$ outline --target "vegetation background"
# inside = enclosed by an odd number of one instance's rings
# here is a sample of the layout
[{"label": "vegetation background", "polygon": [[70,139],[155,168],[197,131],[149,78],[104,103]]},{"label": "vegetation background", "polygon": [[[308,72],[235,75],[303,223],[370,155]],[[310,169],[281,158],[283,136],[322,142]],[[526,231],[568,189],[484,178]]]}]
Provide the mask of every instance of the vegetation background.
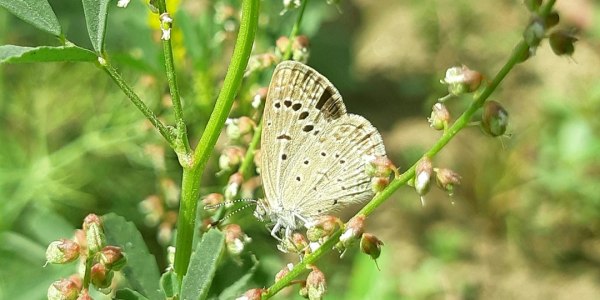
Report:
[{"label": "vegetation background", "polygon": [[[378,270],[369,257],[353,251],[340,260],[334,252],[317,263],[328,277],[328,299],[591,299],[600,294],[600,45],[600,3],[590,0],[556,1],[562,26],[577,27],[579,39],[573,58],[555,56],[545,41],[536,55],[510,73],[492,99],[502,103],[511,115],[510,137],[495,139],[486,136],[475,126],[462,132],[436,159],[434,163],[461,173],[464,181],[452,199],[437,190],[427,195],[424,208],[412,188],[403,188],[368,220],[368,230],[385,242]],[[49,283],[76,270],[49,266],[43,269],[45,248],[51,240],[71,235],[86,214],[116,212],[137,224],[162,269],[166,266],[166,244],[171,236],[173,206],[166,201],[176,192],[181,173],[175,156],[105,73],[90,64],[56,63],[52,64],[0,65],[0,299],[44,299]],[[350,111],[365,116],[381,131],[390,157],[401,168],[413,163],[440,135],[426,123],[433,103],[447,91],[439,81],[448,67],[464,64],[491,77],[505,61],[528,23],[529,14],[520,1],[418,0],[341,1],[339,10],[319,0],[309,2],[301,30],[310,40],[310,65],[325,75],[338,87]],[[188,128],[194,139],[199,137],[227,65],[235,36],[238,1],[180,1],[169,2],[177,9],[173,39]],[[160,59],[159,32],[142,1],[133,1],[127,9],[111,8],[106,45],[120,70],[146,102],[162,113],[170,110],[164,99],[168,92]],[[254,241],[247,248],[260,260],[250,287],[269,286],[278,270],[298,257],[281,255],[267,230],[247,212],[234,218]],[[263,1],[255,53],[272,52],[278,36],[288,35],[297,13],[293,10],[280,17],[281,1]],[[56,43],[48,36],[0,9],[0,43],[30,46]],[[90,48],[80,1],[49,0],[71,41]],[[214,154],[210,171],[205,173],[202,193],[221,192],[228,176],[216,176],[218,152]],[[268,73],[249,76],[242,86],[239,101],[250,101],[258,87],[268,84]],[[227,285],[233,276],[228,265],[219,271],[213,285]],[[466,99],[453,99],[448,106],[457,113],[467,105]],[[146,199],[158,199],[161,206],[150,209],[139,206]],[[250,114],[240,105],[232,111],[232,117]],[[282,292],[278,298],[298,297],[294,288]],[[223,150],[224,138],[216,150]]]}]

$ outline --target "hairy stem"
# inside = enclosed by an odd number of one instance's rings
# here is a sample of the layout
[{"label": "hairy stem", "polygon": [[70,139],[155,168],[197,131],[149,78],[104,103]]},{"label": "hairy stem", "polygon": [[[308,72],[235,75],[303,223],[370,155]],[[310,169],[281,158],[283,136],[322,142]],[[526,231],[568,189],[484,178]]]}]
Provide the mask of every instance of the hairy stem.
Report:
[{"label": "hairy stem", "polygon": [[195,218],[199,193],[201,176],[215,145],[233,103],[234,98],[241,84],[242,78],[250,56],[258,22],[259,0],[244,0],[242,6],[242,17],[240,27],[232,57],[224,82],[223,87],[218,97],[205,130],[190,161],[190,167],[183,167],[182,191],[177,228],[175,263],[175,269],[180,283],[187,271],[190,259],[195,225]]},{"label": "hairy stem", "polygon": [[[475,96],[472,103],[467,109],[440,138],[423,156],[433,157],[461,130],[467,126],[472,117],[483,105],[488,98],[495,90],[506,76],[529,50],[527,45],[524,41],[520,41],[517,45],[506,63],[481,93]],[[316,261],[326,253],[330,251],[337,242],[341,234],[341,229],[338,230],[314,252],[308,255],[285,276],[268,288],[262,295],[262,299],[268,299],[290,284],[290,282],[306,270],[308,265]],[[379,193],[356,214],[368,216],[378,207],[388,199],[397,190],[415,176],[415,172],[417,161],[410,168],[390,183],[386,189]],[[550,0],[540,11],[546,15],[550,12],[555,1]]]},{"label": "hairy stem", "polygon": [[131,101],[144,115],[155,128],[157,128],[160,133],[170,145],[173,148],[175,144],[175,137],[170,129],[161,122],[155,114],[139,97],[133,90],[123,79],[119,73],[115,70],[105,58],[99,58],[103,61],[99,64],[107,73]]},{"label": "hairy stem", "polygon": [[[186,127],[184,119],[181,101],[174,63],[171,39],[162,40],[163,52],[166,72],[174,113],[176,124],[176,140],[175,149],[174,149],[178,156],[190,153],[191,149],[189,144]],[[165,0],[158,0],[158,8],[161,16],[166,13],[168,13],[166,7]],[[185,161],[180,159],[180,162]]]}]

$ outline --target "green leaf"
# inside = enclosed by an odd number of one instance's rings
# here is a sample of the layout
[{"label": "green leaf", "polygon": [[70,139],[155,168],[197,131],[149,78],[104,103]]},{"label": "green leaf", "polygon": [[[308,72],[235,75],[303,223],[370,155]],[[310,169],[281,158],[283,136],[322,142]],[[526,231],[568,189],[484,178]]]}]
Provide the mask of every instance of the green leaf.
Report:
[{"label": "green leaf", "polygon": [[127,289],[123,289],[116,291],[115,298],[113,299],[120,300],[145,300],[149,299],[145,297],[139,293],[130,289],[125,288]]},{"label": "green leaf", "polygon": [[252,263],[252,267],[248,270],[246,274],[245,274],[232,284],[228,287],[220,294],[218,299],[234,299],[238,297],[244,293],[248,288],[248,284],[253,276],[258,266],[258,262],[253,254],[251,257]]},{"label": "green leaf", "polygon": [[61,34],[61,28],[56,16],[53,11],[52,8],[46,0],[0,0],[0,5],[19,18],[29,23],[39,29],[59,37]]},{"label": "green leaf", "polygon": [[224,248],[224,235],[220,232],[216,230],[210,230],[205,234],[193,253],[187,273],[183,280],[181,295],[181,299],[205,299],[209,289],[217,267],[218,259]]},{"label": "green leaf", "polygon": [[155,258],[149,252],[140,233],[132,222],[127,221],[122,217],[112,213],[103,216],[105,232],[108,244],[121,247],[127,257],[127,263],[122,271],[124,275],[133,289],[152,300],[165,299],[160,291],[159,284],[160,277]]},{"label": "green leaf", "polygon": [[20,63],[43,62],[72,61],[97,61],[97,55],[89,50],[75,46],[68,46],[52,47],[48,46],[34,47],[26,47],[11,45],[2,45],[0,48],[0,63]]},{"label": "green leaf", "polygon": [[90,39],[95,50],[100,54],[104,49],[104,42],[108,10],[108,6],[109,0],[82,0],[86,22]]},{"label": "green leaf", "polygon": [[171,299],[175,297],[178,293],[179,287],[176,273],[170,270],[169,270],[161,276],[160,283],[161,289],[164,293],[167,298],[167,299]]}]

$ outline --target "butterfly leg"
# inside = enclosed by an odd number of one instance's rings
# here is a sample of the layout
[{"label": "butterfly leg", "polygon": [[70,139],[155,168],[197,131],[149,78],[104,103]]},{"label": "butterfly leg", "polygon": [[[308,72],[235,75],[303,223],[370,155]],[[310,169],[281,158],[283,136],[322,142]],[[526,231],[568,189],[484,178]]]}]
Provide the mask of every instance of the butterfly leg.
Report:
[{"label": "butterfly leg", "polygon": [[274,226],[270,233],[271,233],[271,237],[272,236],[277,240],[281,242],[282,240],[277,234],[281,228],[282,224],[278,221]]}]

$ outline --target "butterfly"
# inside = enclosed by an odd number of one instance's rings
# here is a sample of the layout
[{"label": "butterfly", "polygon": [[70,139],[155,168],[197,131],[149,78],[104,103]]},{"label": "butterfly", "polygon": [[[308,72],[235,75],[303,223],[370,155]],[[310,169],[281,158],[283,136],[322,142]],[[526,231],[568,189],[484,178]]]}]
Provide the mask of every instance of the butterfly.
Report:
[{"label": "butterfly", "polygon": [[254,215],[261,220],[269,219],[273,226],[270,234],[280,241],[288,239],[294,231],[303,227],[308,228],[318,217],[329,214],[353,203],[360,203],[370,200],[374,195],[371,186],[371,177],[365,171],[365,167],[374,157],[385,157],[386,153],[382,139],[376,128],[367,120],[361,116],[347,113],[341,95],[329,80],[307,65],[293,61],[284,61],[277,65],[272,76],[264,108],[261,147],[261,175],[265,198],[258,201]]}]

